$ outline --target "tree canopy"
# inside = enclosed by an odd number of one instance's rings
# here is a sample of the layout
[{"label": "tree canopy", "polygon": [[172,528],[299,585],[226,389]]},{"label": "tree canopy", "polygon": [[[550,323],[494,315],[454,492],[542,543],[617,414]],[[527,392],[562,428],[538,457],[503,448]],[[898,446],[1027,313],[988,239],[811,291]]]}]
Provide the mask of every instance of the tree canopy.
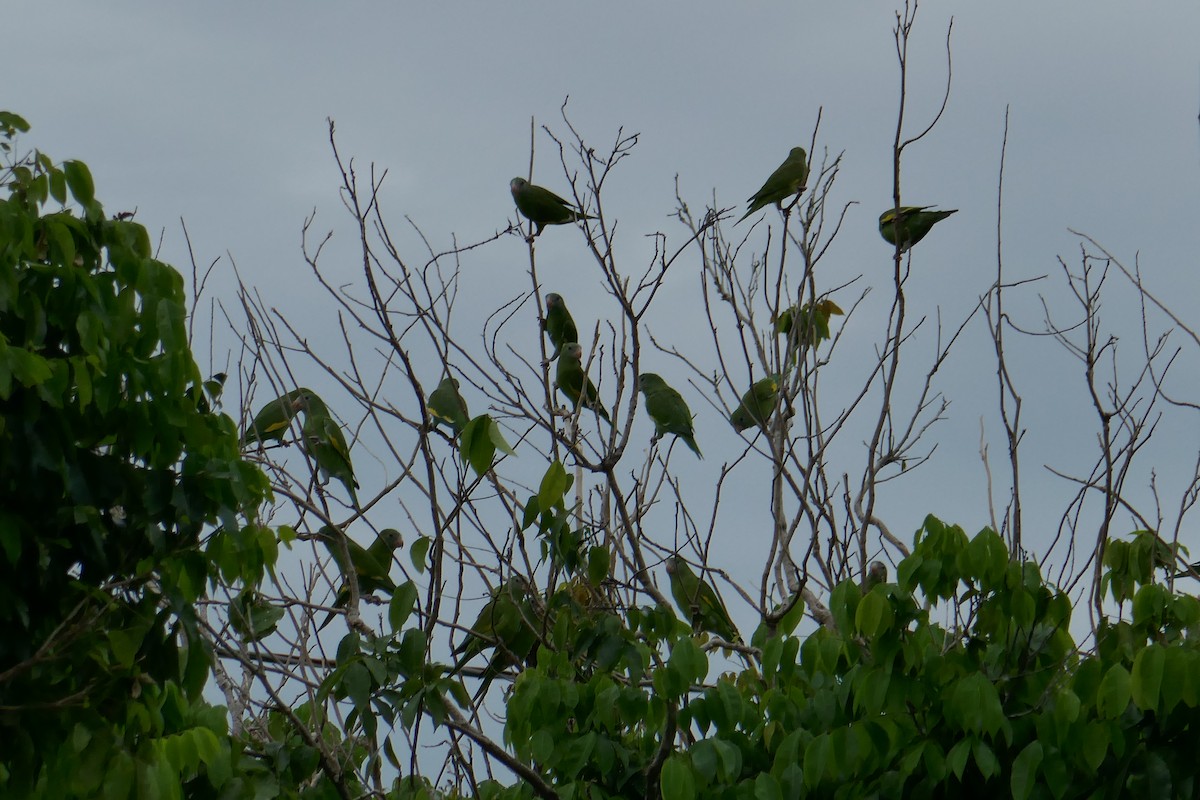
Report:
[{"label": "tree canopy", "polygon": [[[691,204],[679,193],[672,230],[650,233],[652,254],[636,265],[610,197],[639,138],[622,130],[603,148],[570,121],[532,132],[530,176],[511,180],[512,218],[492,236],[438,250],[417,228],[414,250],[381,208],[382,170],[365,182],[329,132],[353,245],[347,257],[304,220],[303,265],[329,302],[296,310],[243,284],[223,308],[239,352],[219,368],[197,365],[184,276],[156,257],[148,231],[128,213],[106,213],[85,164],[23,149],[27,122],[0,111],[0,751],[0,795],[17,797],[426,798],[711,798],[1196,797],[1200,600],[1182,591],[1197,576],[1178,534],[1200,491],[1200,473],[1182,477],[1175,516],[1140,509],[1127,484],[1163,413],[1195,411],[1163,383],[1178,354],[1156,344],[1155,320],[1192,332],[1118,260],[1090,239],[1061,278],[1076,318],[1038,333],[1078,360],[1096,441],[1045,553],[1035,551],[1022,501],[1022,374],[1011,352],[1013,293],[1001,258],[975,306],[943,328],[909,280],[954,210],[902,204],[901,161],[941,120],[906,121],[902,92],[892,164],[893,204],[879,215],[880,281],[868,287],[830,249],[855,201],[837,196],[843,156],[821,140],[819,121],[744,205]],[[919,483],[950,405],[943,367],[971,325],[988,339],[1007,461],[994,469],[983,446],[991,522],[971,535],[937,510],[951,487]],[[1142,346],[1130,368],[1100,314],[1109,276],[1124,277],[1142,312]],[[910,536],[887,517],[893,484],[933,509]],[[495,287],[463,265],[481,253],[512,266]],[[548,257],[564,241],[590,270],[587,287]],[[894,31],[903,87],[914,8],[905,7]],[[853,327],[871,332],[869,348],[847,343]],[[549,143],[562,174],[534,158]]]}]

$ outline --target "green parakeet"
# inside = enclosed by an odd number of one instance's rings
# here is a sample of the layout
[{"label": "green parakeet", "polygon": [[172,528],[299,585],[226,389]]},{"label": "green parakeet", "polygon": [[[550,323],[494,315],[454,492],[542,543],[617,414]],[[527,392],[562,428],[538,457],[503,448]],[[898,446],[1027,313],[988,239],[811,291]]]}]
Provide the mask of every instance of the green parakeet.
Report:
[{"label": "green parakeet", "polygon": [[299,401],[306,412],[301,431],[304,449],[313,458],[326,481],[335,477],[345,486],[355,507],[359,506],[356,491],[359,485],[355,478],[348,446],[340,426],[333,418],[324,402],[310,390],[304,390]]},{"label": "green parakeet", "polygon": [[880,215],[879,222],[880,233],[886,241],[894,246],[900,241],[900,252],[904,252],[923,238],[936,223],[957,212],[957,209],[941,211],[930,210],[934,206],[915,207],[905,206],[899,208],[899,215],[895,208],[889,208]]},{"label": "green parakeet", "polygon": [[781,375],[773,374],[755,382],[752,386],[742,397],[739,405],[730,416],[730,423],[740,432],[756,425],[764,426],[777,403],[781,379]]},{"label": "green parakeet", "polygon": [[530,242],[540,234],[545,226],[563,224],[593,218],[576,209],[571,203],[543,187],[531,184],[525,178],[517,177],[511,180],[510,189],[516,205],[521,214],[535,224],[537,230],[526,240]]},{"label": "green parakeet", "polygon": [[809,172],[805,150],[800,147],[793,147],[785,160],[768,178],[761,188],[748,199],[749,207],[739,222],[770,203],[774,203],[782,209],[783,200],[791,196],[802,193],[805,189]]},{"label": "green parakeet", "polygon": [[522,577],[514,576],[510,580],[495,587],[489,599],[470,628],[470,633],[453,651],[458,658],[452,669],[457,672],[477,655],[492,647],[493,653],[485,670],[483,682],[476,696],[482,696],[496,675],[511,666],[526,663],[535,651],[539,641],[538,619],[529,597],[530,586]]},{"label": "green parakeet", "polygon": [[242,446],[255,442],[264,444],[268,441],[282,441],[290,426],[292,419],[300,412],[302,405],[300,399],[301,395],[309,390],[301,388],[284,394],[265,405],[255,416],[244,432],[242,439]]},{"label": "green parakeet", "polygon": [[665,382],[659,375],[652,373],[642,373],[638,380],[638,386],[644,395],[646,408],[656,427],[655,441],[667,433],[673,433],[686,444],[700,459],[702,455],[695,441],[692,415],[682,396]]},{"label": "green parakeet", "polygon": [[435,424],[442,423],[451,427],[455,435],[459,435],[470,419],[466,403],[459,391],[459,381],[451,377],[445,377],[433,391],[428,399],[427,406],[430,415],[433,419]]},{"label": "green parakeet", "polygon": [[572,342],[578,342],[578,332],[573,319],[565,304],[562,296],[556,293],[550,293],[545,296],[545,318],[543,322],[543,328],[550,340],[553,349],[549,360],[553,360],[559,356],[563,345]]},{"label": "green parakeet", "polygon": [[[344,537],[358,585],[359,596],[380,592],[391,594],[397,589],[390,575],[393,562],[393,551],[403,545],[402,535],[396,529],[388,528],[381,530],[372,544],[367,549],[337,529],[327,525],[319,529],[318,536],[344,576],[349,574],[339,540]],[[348,585],[344,584],[339,590],[334,603],[334,608],[344,608],[349,601],[350,593]],[[331,613],[318,628],[323,629],[336,614]]]},{"label": "green parakeet", "polygon": [[[392,528],[385,528],[379,532],[372,544],[366,548],[346,535],[346,542],[351,564],[357,577],[360,594],[369,594],[379,591],[390,593],[395,590],[395,585],[390,576],[394,550],[402,546],[403,540],[400,532]],[[330,526],[323,526],[317,534],[343,574],[348,573],[339,541],[345,534]]]},{"label": "green parakeet", "polygon": [[582,347],[577,342],[564,343],[561,349],[556,372],[556,383],[559,389],[572,403],[574,408],[578,409],[581,403],[595,410],[598,415],[611,424],[611,420],[599,399],[596,387],[584,373],[581,361]]},{"label": "green parakeet", "polygon": [[679,556],[670,556],[665,561],[672,596],[686,620],[692,623],[694,629],[708,631],[729,642],[740,642],[741,638],[734,625],[727,610],[712,587],[698,578],[687,563]]}]

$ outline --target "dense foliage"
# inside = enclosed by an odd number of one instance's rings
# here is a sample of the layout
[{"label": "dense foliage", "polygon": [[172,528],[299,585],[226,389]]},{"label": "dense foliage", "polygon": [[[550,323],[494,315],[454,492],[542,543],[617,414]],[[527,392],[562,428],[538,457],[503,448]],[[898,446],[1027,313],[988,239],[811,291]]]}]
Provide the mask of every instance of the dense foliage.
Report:
[{"label": "dense foliage", "polygon": [[241,460],[233,421],[215,409],[221,380],[203,381],[187,342],[182,276],[153,257],[146,229],[120,215],[106,218],[87,167],[77,160],[56,164],[46,154],[14,155],[13,140],[29,127],[18,115],[0,113],[0,147],[9,157],[0,181],[0,338],[0,793],[6,797],[169,796],[229,789],[241,771],[225,712],[201,699],[213,661],[196,604],[213,581],[256,583],[275,558],[276,534],[257,523],[254,511],[270,492],[261,470]]},{"label": "dense foliage", "polygon": [[[645,271],[622,271],[600,191],[638,139],[621,131],[608,153],[589,145],[563,115],[575,142],[556,139],[570,200],[516,177],[510,186],[521,219],[490,239],[406,263],[376,195],[333,148],[361,249],[362,285],[324,277],[305,225],[305,260],[336,305],[348,368],[245,290],[240,426],[222,409],[224,374],[205,378],[192,357],[182,275],[154,257],[146,230],[124,213],[106,217],[85,164],[16,150],[25,120],[0,112],[0,646],[0,795],[51,797],[727,798],[1194,797],[1199,793],[1200,655],[1195,647],[1200,603],[1173,584],[1183,551],[1154,530],[1113,536],[1130,463],[1155,427],[1146,424],[1161,393],[1150,368],[1128,388],[1096,376],[1106,353],[1093,255],[1068,280],[1084,322],[1047,331],[1082,361],[1102,434],[1097,463],[1063,516],[1071,532],[1086,529],[1092,497],[1103,506],[1095,545],[1064,544],[1066,567],[1050,578],[1023,538],[1017,450],[1024,431],[1012,382],[998,389],[1012,476],[1006,508],[975,536],[929,515],[911,540],[887,527],[879,489],[930,457],[929,434],[949,404],[933,383],[957,333],[922,363],[910,344],[925,319],[905,292],[914,247],[954,211],[900,205],[900,154],[931,130],[904,140],[901,112],[894,153],[894,206],[879,217],[893,268],[872,361],[834,360],[844,327],[873,289],[815,270],[841,226],[830,197],[842,158],[796,147],[748,204],[768,222],[728,232],[729,208],[693,215],[679,197],[683,245],[659,232]],[[529,285],[457,339],[460,260],[477,248],[519,236],[527,249]],[[538,237],[578,233],[616,312],[580,327],[537,275]],[[717,368],[651,337],[644,318],[694,248]],[[749,582],[709,562],[715,533],[754,525],[764,565]],[[1007,375],[1001,268],[981,304],[1000,374]],[[832,410],[817,387],[831,361],[855,387]],[[297,386],[291,357],[323,368],[334,391]],[[715,488],[679,478],[689,470],[718,463]],[[903,81],[911,16],[907,6],[896,32]],[[1183,492],[1179,521],[1195,502],[1200,473]],[[1072,600],[1086,597],[1091,620],[1081,621]]]}]

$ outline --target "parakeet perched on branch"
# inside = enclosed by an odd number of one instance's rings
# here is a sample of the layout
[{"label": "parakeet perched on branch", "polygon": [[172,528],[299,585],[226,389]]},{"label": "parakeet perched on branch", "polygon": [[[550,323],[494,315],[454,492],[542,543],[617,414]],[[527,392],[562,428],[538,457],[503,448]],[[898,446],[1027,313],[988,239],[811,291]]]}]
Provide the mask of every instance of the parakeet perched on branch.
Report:
[{"label": "parakeet perched on branch", "polygon": [[712,587],[698,577],[684,560],[677,556],[669,556],[665,563],[669,579],[672,596],[684,616],[696,629],[710,632],[729,642],[740,642],[741,638],[736,629],[727,610]]},{"label": "parakeet perched on branch", "polygon": [[889,208],[880,215],[879,222],[880,233],[886,241],[894,246],[900,241],[900,252],[904,252],[925,237],[936,223],[957,212],[957,209],[939,211],[931,210],[933,206],[914,207],[906,206],[899,208],[899,214],[895,208]]},{"label": "parakeet perched on branch", "polygon": [[[372,544],[365,548],[342,532],[330,526],[324,526],[318,531],[318,536],[347,581],[350,570],[346,565],[340,541],[344,536],[358,586],[359,596],[382,592],[390,595],[395,591],[396,585],[390,576],[394,551],[403,545],[402,535],[396,529],[386,528],[380,531]],[[337,594],[334,604],[334,608],[344,608],[349,601],[350,593],[348,585],[343,583]],[[324,628],[336,614],[330,614],[318,629]]]},{"label": "parakeet perched on branch", "polygon": [[326,481],[335,477],[345,486],[355,507],[359,507],[356,491],[359,485],[355,478],[348,446],[340,426],[333,418],[324,402],[312,390],[304,390],[298,399],[306,414],[301,432],[304,449],[313,458]]},{"label": "parakeet perched on branch", "polygon": [[594,218],[584,214],[565,199],[542,187],[529,183],[525,178],[517,177],[511,180],[510,189],[519,212],[536,225],[536,231],[526,239],[531,243],[542,231],[545,226],[563,224]]},{"label": "parakeet perched on branch", "polygon": [[343,574],[348,573],[339,541],[341,537],[345,536],[351,564],[357,577],[360,594],[369,594],[379,591],[390,593],[396,589],[390,575],[393,559],[393,551],[403,545],[403,538],[399,531],[393,528],[386,528],[380,531],[370,546],[365,548],[350,537],[330,526],[323,526],[318,533],[320,539]]},{"label": "parakeet perched on branch", "polygon": [[538,619],[529,597],[530,586],[521,576],[514,576],[509,580],[496,586],[470,629],[471,633],[455,648],[454,653],[458,658],[452,669],[457,672],[477,655],[490,648],[493,652],[484,673],[483,682],[476,696],[482,696],[496,675],[511,666],[527,662],[535,651],[539,642]]},{"label": "parakeet perched on branch", "polygon": [[310,390],[301,388],[293,390],[267,403],[255,416],[244,433],[242,439],[242,446],[255,442],[264,444],[268,441],[282,441],[290,426],[292,420],[301,410],[299,399],[303,393]]},{"label": "parakeet perched on branch", "polygon": [[655,440],[668,433],[674,434],[686,444],[700,459],[702,455],[695,441],[692,415],[682,396],[658,375],[653,373],[642,373],[638,380],[638,387],[644,395],[646,408],[656,427]]},{"label": "parakeet perched on branch", "polygon": [[736,430],[742,431],[757,425],[764,427],[777,402],[781,379],[780,375],[772,374],[754,383],[742,397],[739,405],[730,416],[730,422]]},{"label": "parakeet perched on branch", "polygon": [[460,433],[470,419],[466,403],[459,390],[459,381],[451,377],[445,377],[433,391],[428,399],[427,406],[430,415],[433,419],[435,424],[439,423],[449,425],[456,436]]},{"label": "parakeet perched on branch", "polygon": [[550,340],[552,348],[549,360],[553,360],[559,356],[563,345],[572,342],[578,342],[578,332],[574,321],[561,295],[554,293],[550,293],[545,296],[545,318],[543,324],[543,328]]},{"label": "parakeet perched on branch", "polygon": [[749,216],[770,203],[774,203],[781,208],[784,200],[790,196],[800,194],[805,190],[809,172],[805,150],[800,147],[793,147],[785,160],[768,178],[761,188],[748,199],[749,206],[747,211],[738,221],[739,223]]},{"label": "parakeet perched on branch", "polygon": [[598,415],[611,424],[611,420],[599,399],[596,387],[584,373],[581,361],[582,347],[577,342],[564,343],[561,350],[556,371],[556,383],[559,389],[571,402],[576,410],[582,404],[595,410]]}]

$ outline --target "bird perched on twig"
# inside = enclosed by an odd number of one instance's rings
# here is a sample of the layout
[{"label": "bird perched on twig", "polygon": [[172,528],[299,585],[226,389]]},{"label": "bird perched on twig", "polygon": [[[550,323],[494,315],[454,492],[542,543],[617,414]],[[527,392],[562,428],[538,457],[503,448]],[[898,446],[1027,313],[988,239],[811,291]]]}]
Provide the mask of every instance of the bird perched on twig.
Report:
[{"label": "bird perched on twig", "polygon": [[768,204],[774,203],[782,210],[782,201],[793,195],[801,194],[805,190],[809,173],[805,150],[800,147],[793,147],[785,160],[767,179],[760,189],[748,199],[749,207],[738,223]]},{"label": "bird perched on twig", "polygon": [[667,433],[675,434],[682,441],[699,457],[703,457],[694,439],[693,417],[682,396],[658,375],[653,373],[642,373],[638,379],[638,386],[645,398],[646,409],[656,426],[655,441]]},{"label": "bird perched on twig", "polygon": [[[319,530],[317,536],[329,552],[335,563],[346,578],[339,590],[334,603],[335,608],[345,608],[351,596],[348,582],[352,566],[360,597],[378,592],[393,594],[397,587],[390,576],[394,551],[403,545],[403,538],[399,531],[393,528],[386,528],[380,531],[370,546],[365,548],[341,531],[327,524]],[[344,537],[351,564],[346,563],[341,543]],[[331,612],[317,629],[323,629],[336,614]]]},{"label": "bird perched on twig", "polygon": [[899,241],[901,254],[923,239],[936,223],[957,212],[957,209],[940,211],[932,210],[933,206],[914,207],[904,206],[897,209],[889,208],[880,215],[879,226],[881,236],[894,247]]},{"label": "bird perched on twig", "polygon": [[710,632],[732,643],[741,642],[741,638],[735,627],[727,610],[713,588],[697,576],[681,557],[673,555],[666,559],[665,564],[669,579],[672,596],[680,610],[695,629]]},{"label": "bird perched on twig", "polygon": [[530,243],[540,234],[546,225],[558,225],[594,218],[577,209],[565,199],[542,187],[529,183],[525,178],[517,177],[510,180],[510,189],[518,211],[536,225],[536,231],[525,239]]},{"label": "bird perched on twig", "polygon": [[335,477],[346,487],[355,508],[359,506],[356,491],[359,485],[355,478],[348,445],[340,426],[332,416],[324,401],[308,389],[301,391],[298,402],[305,412],[305,418],[301,429],[303,449],[312,457],[325,481]]},{"label": "bird perched on twig", "polygon": [[427,402],[427,409],[435,424],[446,424],[451,428],[456,436],[461,433],[469,421],[469,413],[466,403],[459,390],[460,385],[457,379],[446,376],[432,392]]},{"label": "bird perched on twig", "polygon": [[730,416],[730,422],[737,431],[743,431],[756,425],[764,427],[775,407],[778,400],[781,376],[777,374],[772,374],[754,383],[742,397],[739,405]]},{"label": "bird perched on twig", "polygon": [[508,667],[527,662],[536,650],[539,640],[537,625],[538,618],[530,600],[531,585],[522,577],[515,575],[507,581],[496,586],[470,629],[470,633],[453,651],[458,658],[451,671],[457,672],[476,656],[490,647],[493,652],[484,671],[483,682],[475,697],[485,694],[493,679]]},{"label": "bird perched on twig", "polygon": [[611,420],[598,396],[598,392],[595,386],[584,372],[581,361],[583,348],[577,342],[564,343],[561,350],[556,371],[556,384],[561,392],[572,402],[573,407],[577,410],[581,404],[591,408],[602,418],[611,424]]},{"label": "bird perched on twig", "polygon": [[257,441],[262,446],[269,441],[281,442],[286,434],[293,420],[298,414],[302,407],[300,400],[301,395],[310,390],[299,388],[286,393],[264,405],[246,428],[241,441],[243,446]]},{"label": "bird perched on twig", "polygon": [[563,346],[568,343],[579,341],[576,325],[561,295],[556,293],[550,293],[545,296],[545,316],[542,326],[550,340],[553,349],[548,360],[552,361],[560,355]]}]

